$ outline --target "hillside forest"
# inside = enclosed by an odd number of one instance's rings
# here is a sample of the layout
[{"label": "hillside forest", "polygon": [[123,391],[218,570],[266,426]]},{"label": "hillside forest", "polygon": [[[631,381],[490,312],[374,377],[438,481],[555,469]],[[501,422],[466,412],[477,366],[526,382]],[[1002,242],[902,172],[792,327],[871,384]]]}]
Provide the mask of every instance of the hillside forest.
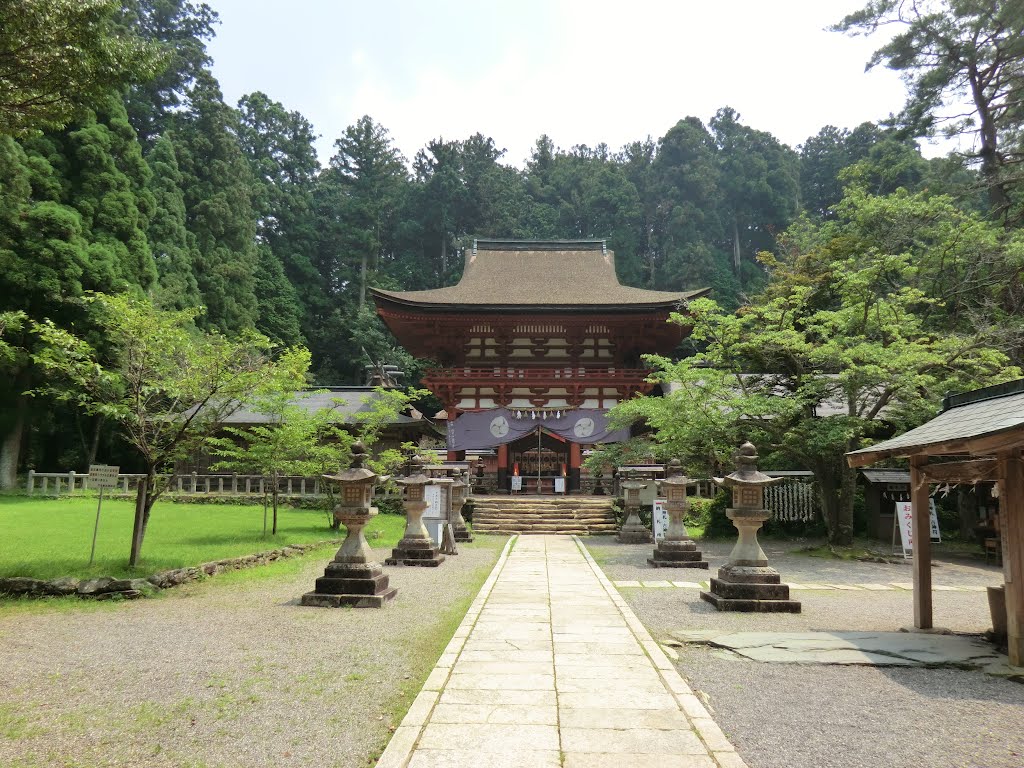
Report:
[{"label": "hillside forest", "polygon": [[[0,0],[0,235],[0,468],[6,485],[18,470],[83,469],[98,456],[117,464],[119,443],[101,414],[87,416],[69,404],[26,394],[40,385],[30,321],[48,320],[104,348],[103,331],[82,299],[92,292],[137,295],[168,311],[204,307],[195,320],[201,329],[232,336],[255,329],[281,347],[306,346],[314,385],[362,384],[366,363],[396,363],[415,379],[423,364],[399,350],[373,311],[366,288],[422,289],[454,284],[473,238],[606,238],[623,284],[666,291],[711,286],[715,317],[756,317],[762,331],[798,305],[806,312],[843,309],[854,296],[900,294],[902,303],[863,302],[863,310],[904,313],[918,339],[971,338],[994,356],[959,383],[986,383],[1020,363],[1024,254],[1024,40],[1021,2],[950,1],[913,4],[876,0],[836,24],[837,39],[891,22],[901,29],[867,64],[900,70],[908,86],[905,111],[856,126],[824,126],[796,147],[787,146],[724,104],[708,122],[684,114],[659,137],[639,136],[626,146],[558,146],[541,134],[522,167],[489,137],[468,129],[462,137],[437,137],[409,158],[399,152],[385,126],[364,115],[335,138],[333,156],[322,166],[314,150],[317,128],[269,94],[254,92],[225,104],[206,49],[218,22],[209,6],[188,0]],[[771,358],[783,344],[732,349],[731,364],[773,371],[797,358]],[[919,151],[922,136],[960,135],[967,150],[928,160]],[[712,318],[679,355],[709,352],[722,323]],[[942,396],[940,379],[910,382],[932,406]],[[839,285],[835,266],[862,281]],[[844,366],[844,362],[808,359],[800,365]],[[76,49],[75,67],[54,50]],[[846,317],[842,334],[864,332]]]}]

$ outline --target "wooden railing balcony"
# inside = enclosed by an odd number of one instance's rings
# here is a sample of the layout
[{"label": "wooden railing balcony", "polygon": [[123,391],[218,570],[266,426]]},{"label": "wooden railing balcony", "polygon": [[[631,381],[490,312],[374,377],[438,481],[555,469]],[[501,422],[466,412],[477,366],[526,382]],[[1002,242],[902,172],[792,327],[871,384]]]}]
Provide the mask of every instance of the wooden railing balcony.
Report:
[{"label": "wooden railing balcony", "polygon": [[552,380],[597,381],[613,383],[643,381],[650,373],[650,369],[642,368],[625,368],[610,366],[476,366],[455,366],[457,367],[435,368],[425,370],[424,380],[496,381],[548,382]]}]

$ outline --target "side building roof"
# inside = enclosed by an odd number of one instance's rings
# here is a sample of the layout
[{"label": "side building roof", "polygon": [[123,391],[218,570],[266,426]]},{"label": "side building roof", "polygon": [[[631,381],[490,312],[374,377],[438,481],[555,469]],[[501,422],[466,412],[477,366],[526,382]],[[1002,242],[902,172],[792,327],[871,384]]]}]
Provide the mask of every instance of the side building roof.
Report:
[{"label": "side building roof", "polygon": [[[296,391],[289,404],[301,407],[309,413],[315,413],[322,410],[331,410],[339,415],[344,423],[357,423],[357,414],[372,411],[372,401],[377,397],[373,387],[333,387],[307,391]],[[242,426],[268,423],[270,419],[267,415],[243,405],[221,423],[228,425]],[[390,424],[400,426],[422,424],[425,420],[420,416],[413,416],[398,414]]]},{"label": "side building roof", "polygon": [[620,285],[615,270],[614,255],[602,240],[556,241],[475,240],[472,248],[467,250],[464,272],[459,284],[443,288],[415,291],[392,291],[370,288],[376,302],[427,309],[464,308],[507,310],[524,308],[562,310],[581,308],[629,310],[663,308],[671,309],[682,302],[708,293],[710,288],[677,292],[648,290]]}]

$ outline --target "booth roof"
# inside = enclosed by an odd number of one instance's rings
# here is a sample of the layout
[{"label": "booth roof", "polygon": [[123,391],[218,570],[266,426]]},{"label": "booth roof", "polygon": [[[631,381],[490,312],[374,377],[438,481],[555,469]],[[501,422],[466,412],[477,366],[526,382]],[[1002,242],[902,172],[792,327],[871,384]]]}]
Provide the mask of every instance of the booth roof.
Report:
[{"label": "booth roof", "polygon": [[1012,383],[976,390],[950,399],[950,407],[928,422],[892,439],[846,454],[851,465],[858,466],[891,457],[910,456],[932,446],[948,445],[948,453],[960,453],[963,443],[972,439],[1005,432],[1018,431],[1024,426],[1024,379]]},{"label": "booth roof", "polygon": [[458,285],[437,289],[414,291],[393,291],[370,289],[374,297],[404,305],[428,308],[453,307],[477,307],[510,308],[525,306],[559,308],[581,307],[670,308],[686,300],[706,294],[710,289],[678,292],[656,291],[620,285],[616,275],[613,252],[605,248],[602,241],[478,241],[468,250],[463,275]]}]

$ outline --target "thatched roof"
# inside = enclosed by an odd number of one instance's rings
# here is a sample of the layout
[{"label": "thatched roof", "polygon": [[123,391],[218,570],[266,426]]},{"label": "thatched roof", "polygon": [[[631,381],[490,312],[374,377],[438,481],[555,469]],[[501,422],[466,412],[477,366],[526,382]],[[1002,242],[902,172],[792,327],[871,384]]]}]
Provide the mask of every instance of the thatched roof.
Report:
[{"label": "thatched roof", "polygon": [[706,294],[709,289],[679,292],[657,291],[624,286],[619,283],[615,270],[614,255],[602,240],[566,241],[534,241],[476,240],[472,249],[468,249],[463,276],[457,285],[438,289],[415,291],[392,291],[370,289],[377,302],[424,308],[480,308],[505,309],[530,308],[567,309],[578,307],[614,309],[661,308],[673,309],[683,301]]}]

